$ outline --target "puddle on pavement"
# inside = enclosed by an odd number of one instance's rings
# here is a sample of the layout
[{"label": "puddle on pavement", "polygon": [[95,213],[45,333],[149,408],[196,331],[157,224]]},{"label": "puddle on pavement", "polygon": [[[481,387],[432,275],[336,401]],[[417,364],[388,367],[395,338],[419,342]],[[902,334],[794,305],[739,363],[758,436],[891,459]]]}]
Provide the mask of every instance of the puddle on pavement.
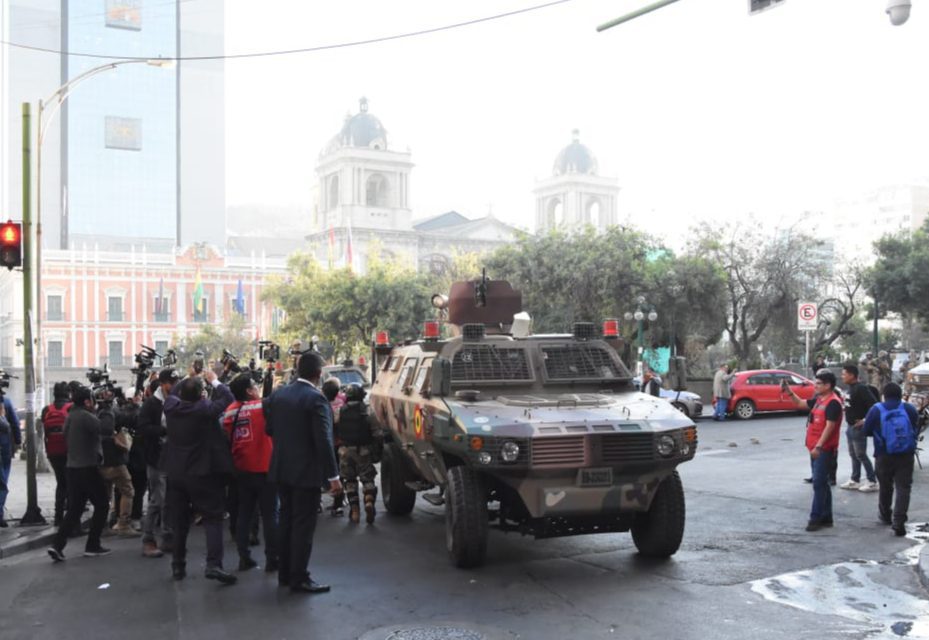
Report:
[{"label": "puddle on pavement", "polygon": [[929,640],[929,601],[877,582],[875,578],[885,565],[917,565],[920,551],[929,541],[929,525],[912,523],[908,528],[907,538],[917,543],[896,555],[893,561],[880,563],[872,561],[857,560],[784,574],[752,582],[751,590],[768,600],[817,614],[838,616],[866,625],[867,637],[884,640],[905,638],[909,639]]}]

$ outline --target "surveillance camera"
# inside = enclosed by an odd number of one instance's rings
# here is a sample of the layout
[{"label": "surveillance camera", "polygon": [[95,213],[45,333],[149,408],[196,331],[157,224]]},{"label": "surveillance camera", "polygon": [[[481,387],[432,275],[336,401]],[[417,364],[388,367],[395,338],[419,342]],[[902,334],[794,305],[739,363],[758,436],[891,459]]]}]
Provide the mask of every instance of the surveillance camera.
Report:
[{"label": "surveillance camera", "polygon": [[911,0],[888,0],[886,12],[890,17],[891,25],[898,26],[903,24],[909,19],[911,4]]}]

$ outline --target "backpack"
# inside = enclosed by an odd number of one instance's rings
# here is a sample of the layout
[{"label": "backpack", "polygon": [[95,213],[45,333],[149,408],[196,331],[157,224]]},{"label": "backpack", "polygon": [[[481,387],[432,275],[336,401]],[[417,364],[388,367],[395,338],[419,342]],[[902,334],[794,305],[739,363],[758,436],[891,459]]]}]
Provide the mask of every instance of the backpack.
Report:
[{"label": "backpack", "polygon": [[916,449],[916,435],[912,424],[903,404],[894,409],[888,409],[882,402],[875,405],[879,409],[881,420],[881,439],[884,440],[885,449],[888,454],[910,453]]},{"label": "backpack", "polygon": [[73,403],[67,402],[60,409],[53,404],[46,407],[43,423],[43,429],[45,437],[46,454],[56,456],[62,456],[67,454],[67,445],[63,428],[69,411]]}]

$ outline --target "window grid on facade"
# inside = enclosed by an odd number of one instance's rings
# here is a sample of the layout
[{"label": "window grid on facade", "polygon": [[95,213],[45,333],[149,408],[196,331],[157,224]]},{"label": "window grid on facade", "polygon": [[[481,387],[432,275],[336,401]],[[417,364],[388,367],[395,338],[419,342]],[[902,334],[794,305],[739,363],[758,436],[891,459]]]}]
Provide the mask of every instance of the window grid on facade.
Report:
[{"label": "window grid on facade", "polygon": [[209,297],[205,295],[201,297],[201,306],[198,311],[195,298],[192,295],[191,300],[192,317],[193,322],[208,322]]},{"label": "window grid on facade", "polygon": [[46,350],[47,366],[51,368],[54,367],[64,367],[63,350],[63,342],[55,340],[57,341],[48,341]]},{"label": "window grid on facade", "polygon": [[60,321],[64,320],[63,311],[63,297],[60,295],[49,295],[47,298],[46,315],[46,319],[50,321]]},{"label": "window grid on facade", "polygon": [[123,321],[122,297],[118,296],[108,296],[107,317],[108,321]]},{"label": "window grid on facade", "polygon": [[124,364],[123,359],[123,345],[122,341],[108,341],[108,362],[110,367],[117,366],[121,366]]}]

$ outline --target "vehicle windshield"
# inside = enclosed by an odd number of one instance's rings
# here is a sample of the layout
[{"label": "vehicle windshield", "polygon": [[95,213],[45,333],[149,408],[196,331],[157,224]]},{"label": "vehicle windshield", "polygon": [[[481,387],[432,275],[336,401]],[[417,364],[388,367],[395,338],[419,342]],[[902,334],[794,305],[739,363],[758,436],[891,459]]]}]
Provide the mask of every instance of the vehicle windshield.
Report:
[{"label": "vehicle windshield", "polygon": [[347,369],[342,370],[338,370],[326,372],[328,376],[335,377],[339,380],[342,386],[355,383],[363,385],[367,385],[367,381],[364,378],[361,373],[355,370]]}]

